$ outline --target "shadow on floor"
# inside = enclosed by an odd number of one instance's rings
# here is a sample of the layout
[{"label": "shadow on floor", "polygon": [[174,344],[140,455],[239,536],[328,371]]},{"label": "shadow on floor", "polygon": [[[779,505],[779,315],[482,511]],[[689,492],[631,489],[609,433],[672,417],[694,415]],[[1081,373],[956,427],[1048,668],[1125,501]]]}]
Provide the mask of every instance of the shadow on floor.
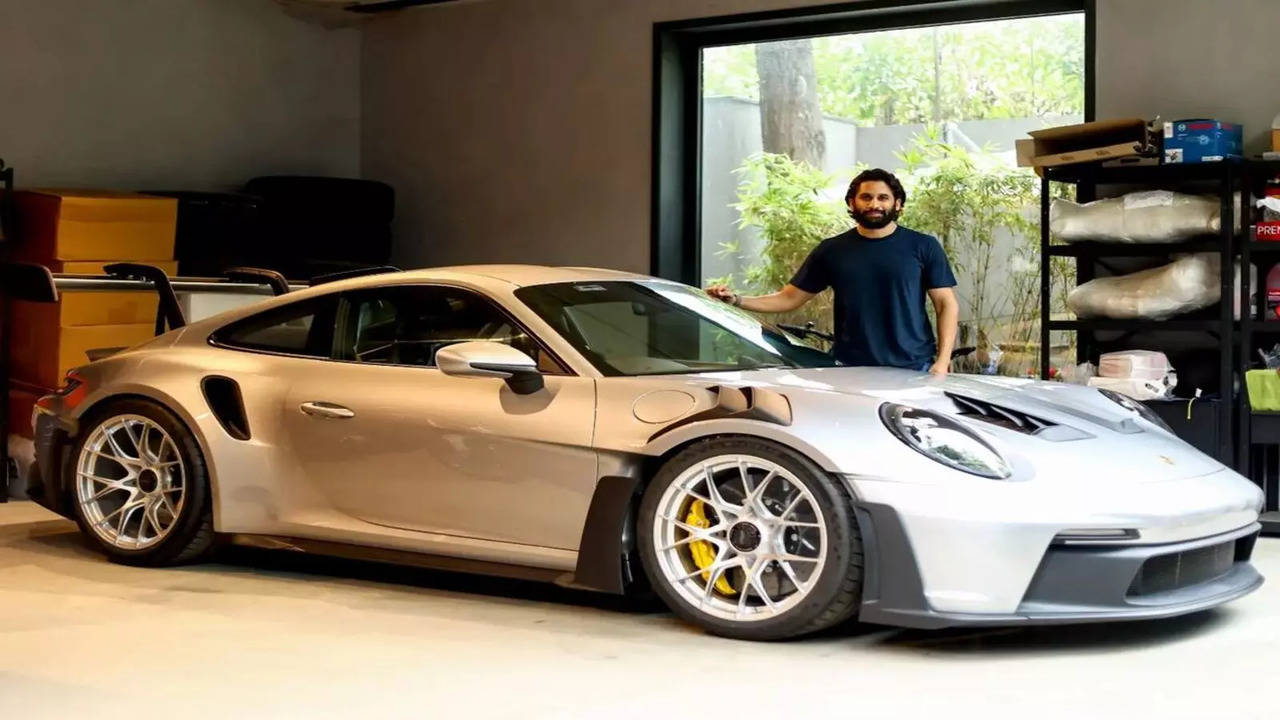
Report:
[{"label": "shadow on floor", "polygon": [[661,602],[651,596],[625,597],[566,588],[550,583],[423,568],[286,551],[230,546],[220,549],[212,561],[229,569],[317,575],[344,580],[352,580],[433,590],[584,607],[610,611],[642,614],[667,611]]}]

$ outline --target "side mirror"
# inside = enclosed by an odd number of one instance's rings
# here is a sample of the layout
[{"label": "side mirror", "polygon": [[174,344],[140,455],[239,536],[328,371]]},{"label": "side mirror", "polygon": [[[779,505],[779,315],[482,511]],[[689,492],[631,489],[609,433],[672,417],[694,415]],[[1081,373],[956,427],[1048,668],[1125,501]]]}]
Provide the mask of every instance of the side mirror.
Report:
[{"label": "side mirror", "polygon": [[463,377],[492,377],[505,379],[509,387],[518,394],[530,394],[542,389],[544,385],[542,376],[538,371],[536,362],[526,354],[508,345],[487,341],[475,341],[451,344],[436,351],[436,365],[440,371],[447,375]]}]

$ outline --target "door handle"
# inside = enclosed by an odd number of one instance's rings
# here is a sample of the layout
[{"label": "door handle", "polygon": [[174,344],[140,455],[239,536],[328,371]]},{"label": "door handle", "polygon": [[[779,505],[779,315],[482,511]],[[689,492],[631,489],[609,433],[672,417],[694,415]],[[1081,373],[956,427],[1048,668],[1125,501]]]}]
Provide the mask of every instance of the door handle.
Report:
[{"label": "door handle", "polygon": [[347,408],[336,404],[318,401],[303,402],[299,408],[303,413],[317,417],[336,419],[343,419],[355,417],[355,412]]}]

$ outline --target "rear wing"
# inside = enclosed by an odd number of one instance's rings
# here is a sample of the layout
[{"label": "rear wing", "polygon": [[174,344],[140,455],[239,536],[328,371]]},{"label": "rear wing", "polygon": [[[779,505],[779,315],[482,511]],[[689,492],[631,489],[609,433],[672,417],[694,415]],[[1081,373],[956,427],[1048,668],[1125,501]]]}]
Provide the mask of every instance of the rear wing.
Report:
[{"label": "rear wing", "polygon": [[307,286],[291,283],[276,271],[254,268],[231,268],[221,277],[170,277],[159,267],[136,263],[115,263],[104,267],[105,275],[92,275],[52,273],[44,266],[32,263],[0,262],[0,290],[6,301],[12,299],[40,302],[56,302],[62,291],[154,290],[159,298],[155,328],[156,335],[184,326],[188,320],[183,311],[179,295],[212,294],[247,294],[268,297],[281,295]]},{"label": "rear wing", "polygon": [[[196,294],[225,293],[278,296],[304,286],[292,286],[279,272],[256,268],[232,268],[221,278],[168,277],[162,269],[150,265],[135,263],[116,263],[104,266],[105,275],[56,274],[40,264],[18,262],[0,262],[0,294],[3,304],[3,317],[7,320],[10,300],[49,303],[57,302],[62,291],[154,290],[159,298],[154,328],[155,335],[185,326],[187,320],[179,294]],[[7,397],[9,376],[8,361],[11,341],[9,322],[0,323],[0,379]],[[90,361],[100,360],[124,349],[120,347],[88,349],[86,355]]]},{"label": "rear wing", "polygon": [[[9,361],[11,346],[10,308],[12,300],[46,303],[57,302],[62,291],[154,290],[159,298],[155,323],[155,334],[182,327],[187,323],[180,295],[213,294],[247,294],[268,297],[281,295],[306,286],[291,283],[276,271],[254,268],[231,268],[221,277],[169,277],[161,268],[137,263],[115,263],[104,267],[105,275],[54,274],[44,265],[20,262],[0,262],[0,389],[4,393],[5,407],[0,413],[0,503],[8,497],[8,479],[12,474],[8,448],[8,402],[10,387]],[[90,362],[118,353],[125,348],[93,348],[85,352]]]}]

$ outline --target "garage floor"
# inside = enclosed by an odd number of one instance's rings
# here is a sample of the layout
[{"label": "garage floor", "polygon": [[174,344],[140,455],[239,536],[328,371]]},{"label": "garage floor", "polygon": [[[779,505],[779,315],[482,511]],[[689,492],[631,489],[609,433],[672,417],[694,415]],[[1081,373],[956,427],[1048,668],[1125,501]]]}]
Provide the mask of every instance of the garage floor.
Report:
[{"label": "garage floor", "polygon": [[111,565],[84,546],[70,525],[28,502],[0,503],[0,718],[373,717],[646,717],[771,718],[902,717],[1135,718],[1276,717],[1280,707],[1280,539],[1262,539],[1255,563],[1272,581],[1251,596],[1219,610],[1166,621],[1059,628],[924,632],[859,628],[791,643],[755,644],[708,637],[665,614],[605,597],[525,583],[259,551],[236,551],[217,563],[162,571]]}]

